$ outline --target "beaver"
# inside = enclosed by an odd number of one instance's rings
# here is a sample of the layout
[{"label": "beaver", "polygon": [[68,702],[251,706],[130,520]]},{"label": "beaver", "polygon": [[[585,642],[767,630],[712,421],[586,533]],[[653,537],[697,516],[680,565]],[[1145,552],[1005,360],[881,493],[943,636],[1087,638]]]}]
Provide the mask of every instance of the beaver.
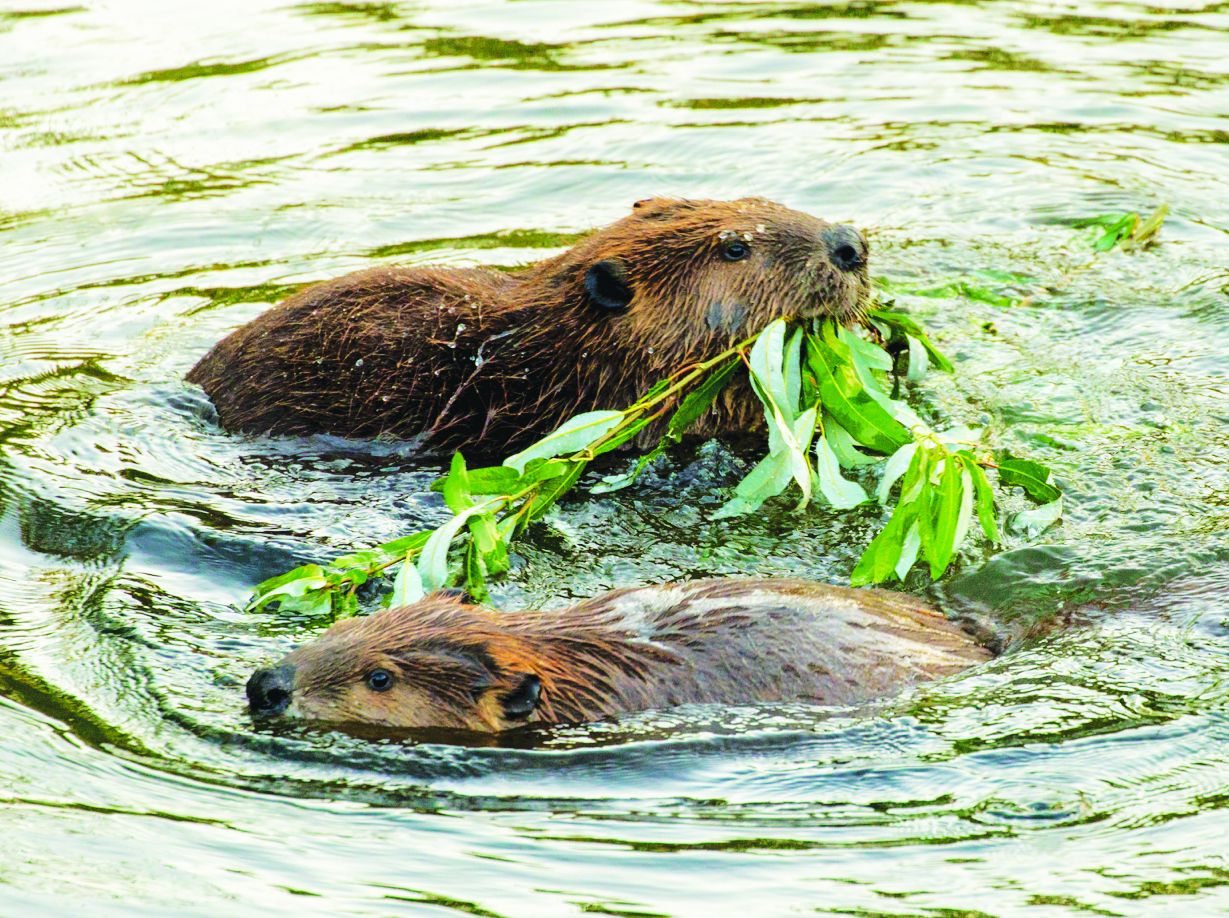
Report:
[{"label": "beaver", "polygon": [[[220,341],[186,376],[212,399],[223,427],[238,432],[284,434],[326,433],[344,437],[408,440],[424,451],[470,449],[504,455],[542,437],[579,412],[630,406],[651,384],[683,367],[712,357],[781,317],[832,315],[845,324],[855,321],[870,298],[867,239],[851,225],[833,224],[760,198],[719,201],[656,198],[637,202],[629,216],[588,236],[563,254],[508,273],[488,268],[377,267],[309,286]],[[754,429],[763,419],[743,370],[692,430],[702,438]],[[669,421],[660,417],[641,431],[630,447],[644,451],[656,443]]]},{"label": "beaver", "polygon": [[496,612],[452,595],[433,594],[418,603],[336,623],[319,638],[253,674],[246,687],[252,713],[258,717],[291,716],[310,721],[497,732],[532,723],[586,722],[633,711],[692,703],[734,704],[785,701],[849,705],[873,701],[916,683],[952,674],[993,657],[993,653],[932,607],[909,596],[871,589],[851,589],[793,579],[717,579],[615,590],[561,611]]}]

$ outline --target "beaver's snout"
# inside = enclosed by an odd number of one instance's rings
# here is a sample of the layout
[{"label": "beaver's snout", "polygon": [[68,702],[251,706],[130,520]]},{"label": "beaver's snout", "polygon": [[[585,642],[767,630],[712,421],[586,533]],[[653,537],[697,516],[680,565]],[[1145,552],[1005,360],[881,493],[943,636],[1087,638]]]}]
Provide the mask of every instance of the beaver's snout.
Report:
[{"label": "beaver's snout", "polygon": [[836,268],[845,272],[861,270],[867,264],[869,246],[865,237],[853,226],[844,224],[832,226],[825,230],[823,237],[829,251],[829,259]]},{"label": "beaver's snout", "polygon": [[294,665],[282,664],[277,666],[261,668],[252,675],[246,685],[246,691],[252,713],[258,716],[268,717],[282,713],[291,702],[295,673]]}]

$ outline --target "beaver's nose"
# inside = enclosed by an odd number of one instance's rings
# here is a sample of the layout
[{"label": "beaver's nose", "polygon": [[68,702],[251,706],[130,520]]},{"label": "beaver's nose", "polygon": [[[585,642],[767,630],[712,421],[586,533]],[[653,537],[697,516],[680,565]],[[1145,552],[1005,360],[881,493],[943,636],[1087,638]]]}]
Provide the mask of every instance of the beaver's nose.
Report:
[{"label": "beaver's nose", "polygon": [[295,671],[294,666],[288,663],[277,666],[258,669],[247,682],[246,691],[252,713],[261,716],[271,716],[281,713],[288,705],[292,696]]},{"label": "beaver's nose", "polygon": [[868,244],[864,236],[852,226],[843,224],[829,227],[823,234],[823,238],[828,247],[829,258],[833,265],[842,271],[856,271],[867,265]]}]

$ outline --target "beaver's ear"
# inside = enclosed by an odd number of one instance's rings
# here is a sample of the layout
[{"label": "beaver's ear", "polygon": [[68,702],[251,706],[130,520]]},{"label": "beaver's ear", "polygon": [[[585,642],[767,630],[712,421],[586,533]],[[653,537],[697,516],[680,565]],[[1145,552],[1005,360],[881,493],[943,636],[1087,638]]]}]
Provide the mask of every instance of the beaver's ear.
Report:
[{"label": "beaver's ear", "polygon": [[459,603],[471,605],[475,603],[474,598],[470,592],[464,588],[454,587],[445,587],[435,591],[430,595],[436,598],[451,599],[458,601]]},{"label": "beaver's ear", "polygon": [[541,682],[537,675],[526,673],[510,673],[506,681],[509,687],[497,696],[506,720],[523,720],[529,717],[537,706],[541,692]]},{"label": "beaver's ear", "polygon": [[596,305],[608,311],[623,311],[633,299],[634,292],[628,282],[624,265],[616,259],[605,259],[590,266],[586,271],[584,285],[591,301]]}]

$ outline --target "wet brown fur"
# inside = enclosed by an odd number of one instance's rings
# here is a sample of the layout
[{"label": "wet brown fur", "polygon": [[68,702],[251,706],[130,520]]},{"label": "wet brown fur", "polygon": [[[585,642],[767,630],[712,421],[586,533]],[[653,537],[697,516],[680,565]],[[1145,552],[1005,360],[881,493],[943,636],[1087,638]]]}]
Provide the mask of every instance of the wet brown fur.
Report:
[{"label": "wet brown fur", "polygon": [[[891,694],[911,684],[950,675],[993,655],[940,613],[912,597],[875,590],[857,590],[793,580],[720,580],[617,590],[560,611],[497,612],[436,595],[409,606],[341,622],[252,679],[280,667],[294,667],[289,714],[308,720],[497,731],[531,722],[583,722],[632,711],[690,703],[807,702],[822,704],[858,704]],[[373,691],[364,681],[376,667],[391,673],[395,685],[385,692]],[[520,702],[523,709],[509,711],[509,698]]]},{"label": "wet brown fur", "polygon": [[[416,439],[435,451],[467,447],[504,455],[548,433],[577,412],[627,407],[653,383],[685,365],[712,357],[781,316],[828,314],[852,322],[869,296],[865,240],[857,237],[862,261],[843,271],[832,263],[833,225],[760,198],[725,202],[654,199],[638,202],[631,215],[594,233],[563,254],[510,273],[484,268],[380,267],[310,286],[219,342],[187,375],[212,398],[223,426],[233,431],[285,434],[329,433],[347,437]],[[745,376],[737,377],[693,430],[701,437],[756,428],[762,417]],[[586,288],[586,272],[603,263],[633,295],[624,310],[603,308]],[[736,236],[752,248],[749,258],[733,262],[722,259],[722,247]],[[634,445],[648,449],[663,433],[664,418],[642,432]]]}]

